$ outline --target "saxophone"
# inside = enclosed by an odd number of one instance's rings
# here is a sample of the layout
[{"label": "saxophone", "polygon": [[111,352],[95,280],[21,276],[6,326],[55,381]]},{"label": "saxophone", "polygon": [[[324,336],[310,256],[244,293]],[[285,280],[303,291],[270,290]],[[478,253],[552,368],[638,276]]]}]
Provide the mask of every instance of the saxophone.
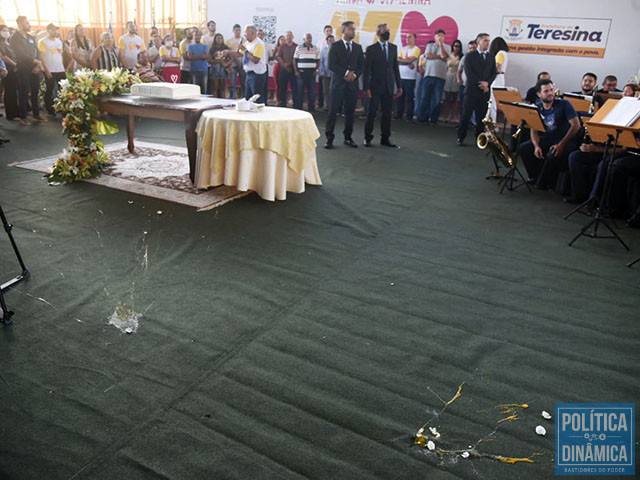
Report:
[{"label": "saxophone", "polygon": [[489,148],[489,151],[507,168],[512,168],[515,163],[515,156],[509,147],[496,133],[495,125],[490,113],[491,111],[492,102],[490,98],[488,105],[488,110],[483,122],[485,126],[485,132],[479,134],[477,138],[477,147],[482,150]]}]

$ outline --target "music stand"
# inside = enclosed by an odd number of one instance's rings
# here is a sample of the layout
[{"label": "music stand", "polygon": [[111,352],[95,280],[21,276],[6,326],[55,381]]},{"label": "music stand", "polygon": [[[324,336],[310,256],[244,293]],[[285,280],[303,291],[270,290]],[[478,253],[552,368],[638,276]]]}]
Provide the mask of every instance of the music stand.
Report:
[{"label": "music stand", "polygon": [[2,311],[2,316],[0,319],[0,323],[8,324],[12,323],[12,317],[14,312],[9,309],[4,298],[3,292],[28,277],[30,273],[23,261],[16,243],[11,232],[13,226],[8,222],[0,204],[0,217],[16,256],[19,264],[23,272],[0,286],[0,307]]},{"label": "music stand", "polygon": [[612,92],[608,93],[602,92],[597,92],[597,94],[601,97],[602,97],[605,102],[610,99],[618,99],[622,98],[622,92]]},{"label": "music stand", "polygon": [[[605,150],[605,156],[603,156],[603,187],[599,202],[595,210],[594,216],[569,243],[570,247],[579,237],[617,239],[628,252],[629,248],[619,235],[614,231],[607,220],[608,216],[607,205],[610,186],[610,174],[615,155],[616,149],[620,146],[631,148],[637,148],[636,134],[640,134],[640,119],[636,120],[632,126],[611,125],[602,122],[619,100],[610,99],[603,106],[586,124],[589,134],[594,141],[601,143],[612,144],[612,150],[609,160],[607,161],[608,146]],[[612,235],[598,236],[598,229],[602,223]],[[593,226],[593,232],[587,232]]]},{"label": "music stand", "polygon": [[[521,141],[521,133],[524,128],[527,128],[541,132],[545,132],[546,128],[537,106],[519,102],[501,102],[503,112],[511,125],[518,125],[515,156],[514,163],[501,181],[503,183],[500,191],[501,195],[506,187],[511,192],[525,184],[531,194],[532,190],[517,166],[517,162],[519,155],[519,149]],[[516,174],[520,177],[523,183],[514,187],[514,182],[517,181]]]},{"label": "music stand", "polygon": [[588,112],[590,109],[593,102],[594,105],[594,112],[598,110],[598,105],[594,102],[593,97],[596,95],[591,96],[566,92],[562,94],[562,99],[569,101],[577,112]]},{"label": "music stand", "polygon": [[[501,102],[508,102],[519,103],[523,102],[522,96],[518,90],[514,87],[492,87],[492,91],[497,105],[499,107]],[[503,124],[503,133],[502,137],[504,140],[504,133],[506,132],[507,118],[505,114],[505,118]],[[495,120],[497,121],[497,117]]]}]

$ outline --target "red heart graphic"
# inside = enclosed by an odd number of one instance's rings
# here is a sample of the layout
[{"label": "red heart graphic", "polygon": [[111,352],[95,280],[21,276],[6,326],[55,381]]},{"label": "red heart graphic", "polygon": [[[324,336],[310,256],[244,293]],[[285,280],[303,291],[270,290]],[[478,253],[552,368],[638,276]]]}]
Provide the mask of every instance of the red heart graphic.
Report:
[{"label": "red heart graphic", "polygon": [[437,18],[429,25],[422,13],[417,11],[411,11],[406,14],[402,21],[401,27],[402,45],[406,47],[406,35],[412,33],[416,33],[416,44],[423,50],[428,42],[433,41],[435,32],[441,29],[445,31],[445,43],[451,45],[458,37],[458,26],[456,22],[452,17],[446,16],[442,16]]}]

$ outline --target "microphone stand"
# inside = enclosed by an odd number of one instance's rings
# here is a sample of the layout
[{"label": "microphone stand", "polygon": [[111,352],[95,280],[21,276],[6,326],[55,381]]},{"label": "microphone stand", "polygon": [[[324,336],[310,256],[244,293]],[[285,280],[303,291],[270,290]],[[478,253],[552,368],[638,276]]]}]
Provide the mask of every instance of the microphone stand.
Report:
[{"label": "microphone stand", "polygon": [[23,280],[29,277],[30,273],[25,265],[11,231],[13,226],[8,221],[0,204],[0,218],[14,251],[22,271],[22,273],[1,285],[0,286],[0,307],[2,315],[0,319],[0,323],[8,324],[12,323],[13,311],[10,310],[7,305],[4,298],[3,292]]}]

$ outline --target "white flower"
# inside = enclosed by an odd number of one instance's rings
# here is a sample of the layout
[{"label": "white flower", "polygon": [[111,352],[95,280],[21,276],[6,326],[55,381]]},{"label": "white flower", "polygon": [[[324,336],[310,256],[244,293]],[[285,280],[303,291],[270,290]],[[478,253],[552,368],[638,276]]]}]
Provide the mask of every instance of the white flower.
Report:
[{"label": "white flower", "polygon": [[469,452],[465,451],[460,455],[464,458],[469,458],[470,455]]},{"label": "white flower", "polygon": [[546,435],[546,430],[543,426],[539,425],[535,428],[535,430],[537,434],[542,436]]},{"label": "white flower", "polygon": [[541,413],[542,417],[548,420],[549,420],[553,417],[548,412],[543,410]]},{"label": "white flower", "polygon": [[432,441],[430,439],[427,443],[427,448],[431,451],[435,450],[435,443]]}]

